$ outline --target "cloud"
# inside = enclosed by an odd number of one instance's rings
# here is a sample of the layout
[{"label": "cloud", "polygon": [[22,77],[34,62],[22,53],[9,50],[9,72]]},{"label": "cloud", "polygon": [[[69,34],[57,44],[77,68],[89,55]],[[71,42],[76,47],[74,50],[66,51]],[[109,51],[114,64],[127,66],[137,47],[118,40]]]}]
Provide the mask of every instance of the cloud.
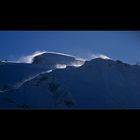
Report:
[{"label": "cloud", "polygon": [[33,53],[33,54],[21,57],[17,62],[24,63],[32,63],[33,58],[36,56],[40,55],[44,53],[46,53],[46,51],[37,51]]},{"label": "cloud", "polygon": [[103,54],[91,54],[90,59],[100,58],[105,59],[111,59],[111,58]]}]

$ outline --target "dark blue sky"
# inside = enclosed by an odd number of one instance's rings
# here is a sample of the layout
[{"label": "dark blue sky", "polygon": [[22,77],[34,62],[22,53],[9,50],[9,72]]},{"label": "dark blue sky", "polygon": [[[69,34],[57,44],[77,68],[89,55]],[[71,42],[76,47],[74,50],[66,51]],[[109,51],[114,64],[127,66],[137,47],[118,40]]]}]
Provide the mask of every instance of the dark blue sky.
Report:
[{"label": "dark blue sky", "polygon": [[0,59],[16,60],[21,57],[27,55],[28,55],[36,51],[44,51],[42,50],[51,51],[65,53],[85,58],[89,58],[93,54],[102,54],[106,55],[115,60],[118,59],[131,64],[135,64],[138,61],[140,61],[140,32],[124,31],[0,31]]}]

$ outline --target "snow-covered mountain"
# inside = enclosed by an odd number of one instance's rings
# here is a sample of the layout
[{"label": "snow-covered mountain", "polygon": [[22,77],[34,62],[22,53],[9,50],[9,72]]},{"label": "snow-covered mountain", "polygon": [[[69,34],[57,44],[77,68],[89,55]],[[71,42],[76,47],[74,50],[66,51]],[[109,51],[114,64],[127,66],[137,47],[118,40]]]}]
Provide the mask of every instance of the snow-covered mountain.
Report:
[{"label": "snow-covered mountain", "polygon": [[[64,69],[55,69],[50,72],[46,72],[38,75],[34,78],[23,83],[18,89],[6,91],[1,93],[0,100],[0,108],[60,108],[110,108],[140,108],[140,66],[134,66],[124,63],[120,61],[106,60],[99,58],[90,61],[86,61],[82,66],[78,67],[68,66]],[[55,60],[51,63],[55,64]]]},{"label": "snow-covered mountain", "polygon": [[3,91],[17,87],[19,85],[28,79],[29,79],[37,75],[42,72],[50,70],[56,68],[64,68],[68,65],[73,65],[78,66],[80,63],[80,65],[84,63],[84,61],[78,60],[77,60],[73,57],[68,55],[52,53],[45,53],[41,54],[32,58],[32,64],[24,63],[19,63],[5,62],[1,62],[0,65],[0,91]]}]

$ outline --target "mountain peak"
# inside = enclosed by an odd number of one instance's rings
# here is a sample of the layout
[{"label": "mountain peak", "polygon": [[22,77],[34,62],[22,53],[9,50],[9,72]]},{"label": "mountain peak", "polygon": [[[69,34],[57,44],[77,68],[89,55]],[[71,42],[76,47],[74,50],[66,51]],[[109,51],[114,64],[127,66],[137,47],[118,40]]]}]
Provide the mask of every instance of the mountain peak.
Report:
[{"label": "mountain peak", "polygon": [[100,64],[104,63],[113,62],[113,60],[108,59],[96,58],[95,59],[91,59],[91,60],[85,62],[85,65],[90,65],[100,63]]},{"label": "mountain peak", "polygon": [[74,57],[60,54],[56,53],[52,53],[48,52],[50,53],[46,52],[48,53],[44,53],[40,55],[36,56],[33,58],[33,62],[31,63],[36,64],[44,64],[48,62],[48,61],[52,61],[49,63],[56,61],[56,60],[61,61],[59,60],[64,61],[63,59],[74,60]]},{"label": "mountain peak", "polygon": [[47,52],[42,54],[37,56],[36,55],[33,59],[33,62],[31,63],[36,64],[40,64],[47,65],[52,67],[56,67],[56,65],[67,65],[65,66],[73,65],[75,62],[76,64],[84,61],[80,60],[77,60],[76,57],[70,55],[59,53],[49,52]]}]

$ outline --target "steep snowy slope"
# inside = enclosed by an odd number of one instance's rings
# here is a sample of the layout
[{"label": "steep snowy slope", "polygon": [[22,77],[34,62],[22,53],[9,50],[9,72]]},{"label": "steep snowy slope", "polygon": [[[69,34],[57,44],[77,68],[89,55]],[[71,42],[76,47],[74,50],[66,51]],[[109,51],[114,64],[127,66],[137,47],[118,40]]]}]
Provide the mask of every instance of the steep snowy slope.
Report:
[{"label": "steep snowy slope", "polygon": [[5,62],[7,63],[1,63],[0,66],[0,91],[1,91],[13,88],[13,86],[15,86],[26,79],[30,78],[30,77],[34,76],[39,73],[43,71],[50,70],[50,67],[46,66],[38,65],[37,67],[37,65],[22,63],[9,63]]},{"label": "steep snowy slope", "polygon": [[26,82],[19,88],[15,90],[12,90],[1,93],[0,100],[0,108],[9,108],[7,109],[14,108],[33,108],[31,109],[44,108],[70,108],[74,106],[74,100],[72,97],[71,93],[65,90],[65,87],[57,81],[55,77],[49,77],[43,74],[40,74],[40,75],[31,80]]},{"label": "steep snowy slope", "polygon": [[19,89],[6,92],[2,93],[0,97],[0,108],[14,108],[18,107],[33,108],[66,108],[64,107],[71,108],[130,108],[140,108],[140,66],[134,66],[123,63],[119,61],[106,60],[98,58],[90,61],[86,61],[85,64],[78,68],[70,66],[64,69],[54,69],[52,72],[41,74],[35,78],[30,81],[24,83]]}]

